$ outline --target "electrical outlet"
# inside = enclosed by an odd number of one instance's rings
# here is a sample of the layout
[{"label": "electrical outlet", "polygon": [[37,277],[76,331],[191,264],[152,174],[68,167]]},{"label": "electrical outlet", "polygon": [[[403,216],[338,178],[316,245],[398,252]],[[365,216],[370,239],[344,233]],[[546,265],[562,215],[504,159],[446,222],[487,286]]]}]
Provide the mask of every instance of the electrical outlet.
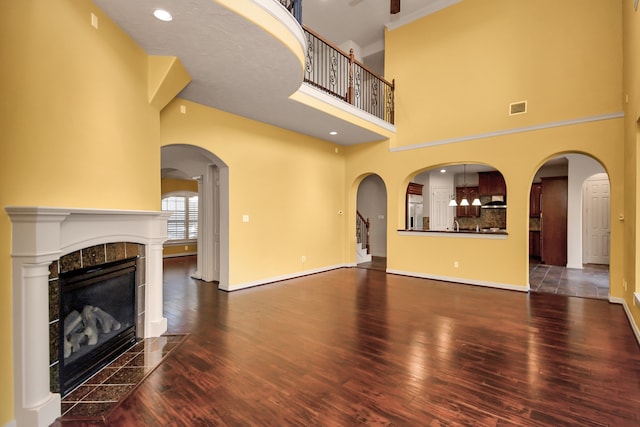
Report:
[{"label": "electrical outlet", "polygon": [[627,283],[626,279],[623,279],[623,287],[624,291],[627,291]]},{"label": "electrical outlet", "polygon": [[458,261],[454,261],[454,268],[459,268],[459,263]]},{"label": "electrical outlet", "polygon": [[91,13],[91,25],[96,29],[98,29],[99,24],[98,17],[93,13]]},{"label": "electrical outlet", "polygon": [[303,255],[301,258],[301,262],[303,263],[306,262],[306,256]]},{"label": "electrical outlet", "polygon": [[188,251],[188,247],[186,244],[184,247],[185,252],[187,249]]}]

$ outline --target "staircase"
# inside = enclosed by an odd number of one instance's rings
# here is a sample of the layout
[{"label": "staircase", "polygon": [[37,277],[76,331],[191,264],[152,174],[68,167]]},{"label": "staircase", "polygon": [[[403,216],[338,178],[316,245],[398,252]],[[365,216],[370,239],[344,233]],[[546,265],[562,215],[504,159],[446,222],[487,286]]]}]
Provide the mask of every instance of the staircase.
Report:
[{"label": "staircase", "polygon": [[372,258],[370,251],[369,237],[369,233],[370,223],[369,218],[365,219],[363,215],[359,211],[357,212],[356,227],[357,242],[356,249],[356,253],[357,257],[356,262],[358,264],[366,262],[371,262]]}]

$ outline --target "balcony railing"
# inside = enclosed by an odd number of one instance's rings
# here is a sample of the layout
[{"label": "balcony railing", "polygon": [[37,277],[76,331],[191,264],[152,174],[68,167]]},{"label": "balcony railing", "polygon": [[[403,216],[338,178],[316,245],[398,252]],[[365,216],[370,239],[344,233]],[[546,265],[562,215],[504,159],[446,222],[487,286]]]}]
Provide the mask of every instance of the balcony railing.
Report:
[{"label": "balcony railing", "polygon": [[278,0],[295,18],[298,22],[298,23],[302,24],[302,0]]},{"label": "balcony railing", "polygon": [[306,52],[306,65],[304,78],[305,82],[323,91],[375,116],[392,124],[394,123],[394,97],[395,81],[389,82],[376,74],[354,58],[353,50],[348,54],[326,41],[318,34],[303,26],[307,43]]},{"label": "balcony railing", "polygon": [[[303,26],[307,44],[306,49],[306,65],[304,78],[305,82],[323,91],[375,116],[392,124],[394,123],[394,97],[395,81],[389,82],[372,71],[355,59],[352,50],[348,54],[326,41],[318,34]],[[302,0],[278,0],[293,16],[302,26]]]}]

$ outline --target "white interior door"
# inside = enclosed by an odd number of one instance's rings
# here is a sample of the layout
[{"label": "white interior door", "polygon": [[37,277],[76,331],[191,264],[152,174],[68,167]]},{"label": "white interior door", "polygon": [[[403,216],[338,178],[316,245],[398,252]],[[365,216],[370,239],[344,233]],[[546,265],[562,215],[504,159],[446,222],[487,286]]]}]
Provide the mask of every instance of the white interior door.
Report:
[{"label": "white interior door", "polygon": [[453,221],[453,213],[452,208],[448,206],[449,202],[449,197],[451,193],[451,188],[434,188],[432,192],[432,200],[431,204],[429,225],[431,230],[445,230],[450,227]]},{"label": "white interior door", "polygon": [[584,257],[585,263],[600,264],[609,264],[610,232],[610,186],[607,174],[600,174],[595,177],[589,178],[586,182],[585,195],[586,241]]}]

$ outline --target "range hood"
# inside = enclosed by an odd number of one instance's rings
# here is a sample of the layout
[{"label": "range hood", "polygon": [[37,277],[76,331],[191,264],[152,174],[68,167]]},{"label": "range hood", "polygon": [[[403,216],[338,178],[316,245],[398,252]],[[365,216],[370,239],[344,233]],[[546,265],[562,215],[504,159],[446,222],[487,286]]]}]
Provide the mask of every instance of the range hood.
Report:
[{"label": "range hood", "polygon": [[486,209],[505,209],[507,206],[505,202],[503,201],[492,201],[482,205],[481,208]]},{"label": "range hood", "polygon": [[506,208],[505,196],[503,195],[493,195],[495,196],[491,196],[491,201],[484,204],[481,207],[485,209],[502,209]]}]

